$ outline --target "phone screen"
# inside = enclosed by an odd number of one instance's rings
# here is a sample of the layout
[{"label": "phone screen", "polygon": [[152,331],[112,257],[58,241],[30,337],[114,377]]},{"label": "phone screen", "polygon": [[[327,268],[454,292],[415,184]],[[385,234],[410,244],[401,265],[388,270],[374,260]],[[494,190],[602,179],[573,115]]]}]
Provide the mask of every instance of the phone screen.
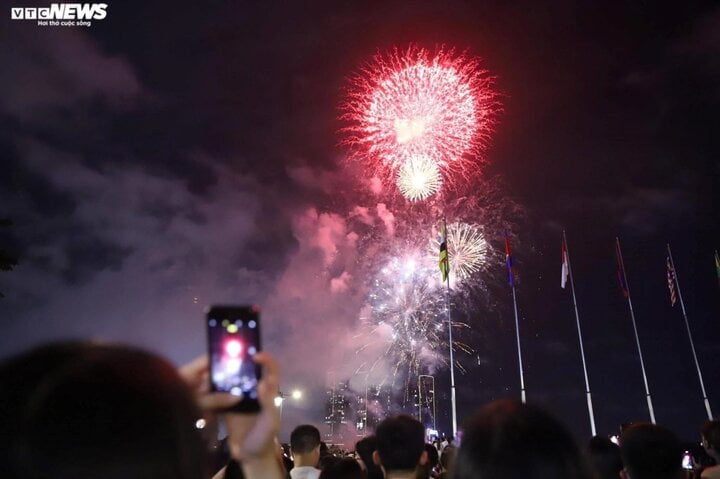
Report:
[{"label": "phone screen", "polygon": [[692,455],[687,451],[685,451],[682,461],[682,467],[687,470],[689,470],[693,469],[693,462]]},{"label": "phone screen", "polygon": [[232,410],[251,413],[259,410],[257,387],[261,372],[260,367],[254,363],[253,357],[260,349],[260,309],[256,306],[214,306],[207,312],[208,350],[210,361],[210,378],[212,391],[229,393],[243,398]]}]

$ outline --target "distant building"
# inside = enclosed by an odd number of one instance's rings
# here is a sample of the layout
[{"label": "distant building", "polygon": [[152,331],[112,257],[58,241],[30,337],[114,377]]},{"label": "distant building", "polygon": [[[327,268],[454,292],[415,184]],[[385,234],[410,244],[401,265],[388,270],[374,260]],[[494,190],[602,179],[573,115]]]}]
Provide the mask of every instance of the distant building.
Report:
[{"label": "distant building", "polygon": [[358,438],[373,434],[378,424],[388,416],[399,414],[407,414],[417,418],[428,428],[436,428],[436,407],[434,376],[420,375],[416,385],[407,383],[401,387],[395,388],[391,385],[368,385],[359,391],[350,389],[349,381],[332,381],[326,392],[326,412],[324,420],[325,427],[323,440],[329,444],[353,445]]},{"label": "distant building", "polygon": [[354,438],[347,437],[351,429],[355,428],[354,424],[349,425],[348,421],[352,416],[349,397],[350,397],[349,381],[332,382],[332,385],[326,391],[326,413],[324,421],[325,426],[324,441],[330,444],[344,444],[348,441],[353,442]]}]

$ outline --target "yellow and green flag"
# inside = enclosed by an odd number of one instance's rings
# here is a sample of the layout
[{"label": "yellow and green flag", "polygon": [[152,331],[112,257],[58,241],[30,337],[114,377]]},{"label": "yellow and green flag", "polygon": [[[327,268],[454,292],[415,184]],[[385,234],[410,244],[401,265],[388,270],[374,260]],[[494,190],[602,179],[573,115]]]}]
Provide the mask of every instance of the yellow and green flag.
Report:
[{"label": "yellow and green flag", "polygon": [[439,266],[441,273],[443,282],[447,281],[449,276],[449,262],[447,246],[447,230],[446,225],[444,220],[440,232],[440,241],[439,262]]}]

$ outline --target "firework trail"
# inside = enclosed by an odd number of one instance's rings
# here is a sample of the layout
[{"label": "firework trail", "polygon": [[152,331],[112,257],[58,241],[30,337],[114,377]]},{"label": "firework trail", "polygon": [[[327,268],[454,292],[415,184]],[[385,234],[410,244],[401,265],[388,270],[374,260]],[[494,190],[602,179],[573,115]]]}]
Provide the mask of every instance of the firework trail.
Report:
[{"label": "firework trail", "polygon": [[479,162],[495,125],[495,117],[499,109],[497,94],[493,89],[493,78],[479,67],[479,60],[448,50],[439,49],[435,55],[424,49],[412,46],[403,51],[396,49],[385,55],[379,54],[351,80],[346,102],[341,107],[343,112],[340,118],[349,125],[341,130],[353,158],[364,161],[374,175],[386,181],[413,159],[422,158],[436,166],[443,174],[446,180],[450,179],[449,172],[458,170],[465,176],[471,176],[473,166]]}]

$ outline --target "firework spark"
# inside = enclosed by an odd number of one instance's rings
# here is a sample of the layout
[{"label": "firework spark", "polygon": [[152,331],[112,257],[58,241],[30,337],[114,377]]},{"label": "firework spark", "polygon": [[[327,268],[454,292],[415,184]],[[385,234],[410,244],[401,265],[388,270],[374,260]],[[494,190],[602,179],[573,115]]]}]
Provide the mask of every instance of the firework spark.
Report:
[{"label": "firework spark", "polygon": [[441,179],[440,172],[436,164],[424,157],[413,157],[405,162],[399,169],[397,181],[397,185],[403,196],[412,201],[424,200],[436,193],[439,189],[441,185]]},{"label": "firework spark", "polygon": [[[371,370],[381,362],[391,365],[393,378],[399,375],[407,378],[416,375],[425,367],[437,364],[447,364],[447,353],[448,347],[445,302],[440,283],[437,278],[436,262],[417,252],[392,259],[379,273],[374,280],[369,299],[370,312],[367,317],[362,318],[366,325],[366,335],[368,343],[358,351],[365,349],[370,342],[380,341],[383,345],[382,356],[376,359]],[[453,341],[454,349],[470,352],[471,348],[459,341]],[[454,328],[464,328],[468,327],[465,323],[453,322]]]},{"label": "firework spark", "polygon": [[[488,245],[486,241],[476,225],[472,225],[464,223],[453,223],[448,225],[448,250],[451,272],[451,277],[460,282],[467,279],[480,269],[486,258],[488,253]],[[431,244],[431,250],[435,255],[438,249],[439,242],[435,239]]]},{"label": "firework spark", "polygon": [[342,119],[349,123],[342,131],[346,136],[345,143],[351,147],[355,157],[364,159],[380,177],[388,177],[413,158],[422,157],[435,164],[439,170],[456,169],[464,171],[474,162],[478,162],[493,129],[498,108],[497,95],[493,89],[493,78],[480,68],[478,59],[440,49],[435,55],[422,48],[411,47],[404,51],[396,50],[386,55],[377,54],[373,63],[365,67],[352,81],[347,101],[342,106],[343,112]]},{"label": "firework spark", "polygon": [[385,355],[390,357],[395,364],[395,375],[402,366],[406,366],[409,373],[417,374],[423,356],[427,356],[428,352],[437,350],[441,342],[442,324],[442,296],[429,285],[428,267],[415,255],[408,255],[403,258],[394,258],[377,276],[369,299],[372,310],[370,321],[375,333],[387,343]]}]

